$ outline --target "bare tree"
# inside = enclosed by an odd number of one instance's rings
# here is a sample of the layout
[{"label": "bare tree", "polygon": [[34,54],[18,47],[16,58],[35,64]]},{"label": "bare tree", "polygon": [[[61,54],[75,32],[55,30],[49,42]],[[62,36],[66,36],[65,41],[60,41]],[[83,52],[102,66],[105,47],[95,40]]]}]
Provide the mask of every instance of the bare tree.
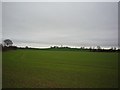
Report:
[{"label": "bare tree", "polygon": [[100,50],[102,48],[99,46],[97,46],[97,49]]}]

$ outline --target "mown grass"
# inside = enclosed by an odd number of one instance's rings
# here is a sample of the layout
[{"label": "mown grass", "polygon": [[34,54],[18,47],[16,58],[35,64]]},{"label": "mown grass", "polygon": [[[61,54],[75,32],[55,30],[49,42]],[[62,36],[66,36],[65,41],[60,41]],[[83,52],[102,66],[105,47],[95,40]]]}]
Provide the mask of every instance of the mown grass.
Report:
[{"label": "mown grass", "polygon": [[3,88],[69,88],[114,88],[118,87],[118,55],[117,53],[107,52],[90,52],[70,51],[63,51],[37,50],[12,50],[14,51],[9,51],[3,52],[3,61],[2,59],[3,65],[3,83],[2,81]]}]

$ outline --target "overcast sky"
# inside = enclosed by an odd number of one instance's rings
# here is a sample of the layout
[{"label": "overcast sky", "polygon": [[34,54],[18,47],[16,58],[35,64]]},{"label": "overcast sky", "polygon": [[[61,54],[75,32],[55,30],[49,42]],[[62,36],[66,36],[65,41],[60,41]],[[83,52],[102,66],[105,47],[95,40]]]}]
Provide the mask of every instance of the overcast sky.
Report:
[{"label": "overcast sky", "polygon": [[106,47],[110,46],[117,46],[118,44],[118,3],[116,2],[102,2],[83,2],[85,3],[79,2],[62,2],[56,2],[58,3],[53,2],[47,3],[49,2],[42,3],[44,2],[36,2],[38,3],[32,2],[31,3],[25,2],[3,2],[2,7],[2,20],[3,28],[2,26],[3,34],[3,39],[11,39],[14,43],[14,45],[17,45],[22,46],[27,45],[35,47],[46,47],[52,45],[60,45],[77,46],[75,47],[84,46],[96,46],[98,45]]}]

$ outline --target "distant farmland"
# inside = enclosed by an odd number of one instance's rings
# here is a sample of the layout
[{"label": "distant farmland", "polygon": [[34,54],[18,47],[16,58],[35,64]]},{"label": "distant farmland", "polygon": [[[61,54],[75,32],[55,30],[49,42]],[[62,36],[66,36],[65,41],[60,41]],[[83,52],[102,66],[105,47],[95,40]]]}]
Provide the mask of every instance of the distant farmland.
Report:
[{"label": "distant farmland", "polygon": [[3,68],[3,77],[2,75],[3,83],[2,81],[3,88],[117,88],[118,86],[118,53],[116,52],[90,52],[70,51],[63,51],[37,50],[21,50],[17,49],[19,50],[15,50],[7,51],[3,52],[3,58],[2,62]]}]

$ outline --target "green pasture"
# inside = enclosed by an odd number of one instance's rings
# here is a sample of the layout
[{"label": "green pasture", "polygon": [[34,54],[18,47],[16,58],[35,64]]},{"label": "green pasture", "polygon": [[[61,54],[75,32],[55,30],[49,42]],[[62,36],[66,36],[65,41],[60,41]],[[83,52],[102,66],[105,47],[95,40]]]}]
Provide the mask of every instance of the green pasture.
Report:
[{"label": "green pasture", "polygon": [[2,75],[3,73],[2,80],[3,78],[2,83],[3,88],[117,88],[118,86],[118,53],[114,52],[90,52],[70,51],[60,51],[40,50],[26,50],[22,49],[24,50],[18,50],[4,51],[2,54],[2,71],[3,69]]}]

